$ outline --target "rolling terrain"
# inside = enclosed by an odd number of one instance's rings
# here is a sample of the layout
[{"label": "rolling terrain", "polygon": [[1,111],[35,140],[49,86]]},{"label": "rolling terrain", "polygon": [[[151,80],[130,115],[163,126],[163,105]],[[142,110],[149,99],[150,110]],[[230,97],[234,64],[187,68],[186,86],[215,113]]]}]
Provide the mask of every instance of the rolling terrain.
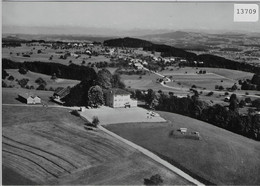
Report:
[{"label": "rolling terrain", "polygon": [[[119,135],[155,153],[164,159],[188,173],[199,180],[207,180],[206,182],[220,185],[224,184],[239,185],[259,185],[260,181],[259,177],[260,171],[260,155],[259,157],[260,146],[259,142],[247,138],[219,128],[207,123],[176,114],[157,111],[164,118],[168,120],[168,123],[137,123],[133,124],[129,123],[112,125],[107,125],[106,128]],[[189,133],[192,131],[199,131],[202,140],[195,140],[183,138],[175,138],[170,136],[170,132],[183,127],[187,128]]]},{"label": "rolling terrain", "polygon": [[80,118],[70,114],[69,109],[31,106],[32,107],[17,107],[14,105],[3,105],[3,119],[2,146],[3,160],[2,164],[4,168],[3,184],[7,185],[26,184],[53,184],[57,185],[76,184],[125,184],[138,185],[143,184],[144,179],[149,177],[154,174],[159,173],[162,177],[165,184],[178,184],[182,185],[189,184],[186,180],[176,175],[157,163],[125,144],[116,140],[112,137],[97,129],[93,131],[84,129],[85,122]]}]

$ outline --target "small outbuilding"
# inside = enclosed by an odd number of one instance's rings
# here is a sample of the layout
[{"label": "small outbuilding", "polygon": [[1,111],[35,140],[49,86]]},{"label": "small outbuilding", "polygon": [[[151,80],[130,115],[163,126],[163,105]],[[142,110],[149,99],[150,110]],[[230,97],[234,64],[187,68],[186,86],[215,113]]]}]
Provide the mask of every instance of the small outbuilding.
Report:
[{"label": "small outbuilding", "polygon": [[22,102],[28,104],[41,104],[41,98],[39,96],[28,93],[22,93],[18,95],[18,99]]}]

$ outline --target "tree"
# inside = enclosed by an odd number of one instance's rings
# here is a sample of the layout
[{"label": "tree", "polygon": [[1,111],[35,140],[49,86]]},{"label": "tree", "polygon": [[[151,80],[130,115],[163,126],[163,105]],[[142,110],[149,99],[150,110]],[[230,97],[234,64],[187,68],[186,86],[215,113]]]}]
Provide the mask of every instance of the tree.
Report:
[{"label": "tree", "polygon": [[115,73],[112,77],[112,87],[124,89],[125,88],[125,84],[121,81],[121,78],[119,74],[117,73]]},{"label": "tree", "polygon": [[248,98],[245,98],[245,102],[247,103],[251,103],[252,102],[250,97],[246,97]]},{"label": "tree", "polygon": [[238,88],[236,84],[236,83],[230,88],[233,90],[237,90]]},{"label": "tree", "polygon": [[46,86],[47,85],[46,81],[44,81],[41,77],[37,79],[36,78],[35,83],[37,83],[38,85],[42,85]]},{"label": "tree", "polygon": [[159,174],[154,174],[156,175],[151,176],[150,179],[144,179],[144,184],[147,185],[161,185],[163,182],[163,180]]},{"label": "tree", "polygon": [[239,103],[239,107],[242,108],[246,105],[246,102],[243,100],[242,99]]},{"label": "tree", "polygon": [[219,90],[224,90],[224,87],[223,86],[219,86]]},{"label": "tree", "polygon": [[52,77],[51,78],[52,80],[56,80],[57,78],[56,73],[53,73]]},{"label": "tree", "polygon": [[44,84],[40,84],[36,89],[37,90],[45,90],[46,89]]},{"label": "tree", "polygon": [[235,112],[238,112],[238,108],[239,104],[238,106],[238,100],[236,94],[232,94],[230,97],[230,102],[229,109]]},{"label": "tree", "polygon": [[252,106],[256,107],[258,111],[259,109],[260,111],[260,99],[257,99],[252,102]]},{"label": "tree", "polygon": [[7,85],[2,79],[2,87],[7,87]]},{"label": "tree", "polygon": [[13,81],[14,79],[14,77],[13,76],[10,76],[9,75],[8,80]]},{"label": "tree", "polygon": [[103,70],[98,71],[97,76],[97,84],[103,88],[108,89],[112,87],[112,82],[111,84],[112,78],[112,74],[106,69],[101,69]]},{"label": "tree", "polygon": [[2,79],[4,79],[10,75],[5,71],[7,70],[3,70],[2,68]]},{"label": "tree", "polygon": [[145,100],[147,104],[151,107],[152,107],[152,103],[155,101],[153,100],[157,98],[156,97],[155,93],[152,89],[148,89],[148,91],[146,95],[145,96]]},{"label": "tree", "polygon": [[18,71],[20,74],[26,74],[28,71],[26,68],[22,67],[20,67]]},{"label": "tree", "polygon": [[256,85],[260,85],[260,74],[254,74],[254,76],[252,78],[251,83]]},{"label": "tree", "polygon": [[29,79],[26,79],[24,78],[20,80],[19,79],[18,83],[22,88],[26,88],[25,87],[29,81]]},{"label": "tree", "polygon": [[97,127],[97,126],[100,122],[98,117],[97,116],[93,116],[92,123],[93,126],[96,127]]},{"label": "tree", "polygon": [[89,90],[88,92],[89,104],[91,107],[95,107],[95,108],[100,106],[104,104],[103,93],[103,92],[100,86],[96,85],[97,86],[92,86]]}]

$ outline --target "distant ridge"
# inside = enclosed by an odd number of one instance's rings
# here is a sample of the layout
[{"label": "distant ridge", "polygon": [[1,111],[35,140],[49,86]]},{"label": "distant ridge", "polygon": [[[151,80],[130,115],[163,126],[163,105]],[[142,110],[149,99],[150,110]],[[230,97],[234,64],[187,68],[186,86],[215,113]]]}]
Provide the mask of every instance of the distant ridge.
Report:
[{"label": "distant ridge", "polygon": [[148,41],[134,38],[126,37],[125,38],[113,39],[108,40],[104,41],[104,46],[121,47],[126,47],[137,48],[150,47],[154,44]]},{"label": "distant ridge", "polygon": [[152,51],[161,52],[162,57],[167,57],[171,56],[180,57],[184,57],[188,59],[195,59],[197,55],[193,53],[185,51],[186,50],[181,49],[166,45],[160,44],[155,44],[151,42],[145,40],[127,37],[125,38],[113,39],[104,41],[104,46],[117,47],[123,47],[138,48],[142,48],[147,51]]},{"label": "distant ridge", "polygon": [[143,38],[156,38],[158,37],[162,38],[166,38],[179,39],[184,38],[190,35],[190,33],[182,31],[177,31],[173,32],[169,32],[160,34],[151,34],[143,36],[140,37]]}]

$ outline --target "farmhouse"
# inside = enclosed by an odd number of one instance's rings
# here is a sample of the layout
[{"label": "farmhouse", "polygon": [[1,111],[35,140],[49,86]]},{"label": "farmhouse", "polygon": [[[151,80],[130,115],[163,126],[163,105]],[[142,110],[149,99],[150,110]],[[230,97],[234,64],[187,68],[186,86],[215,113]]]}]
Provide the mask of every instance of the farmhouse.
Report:
[{"label": "farmhouse", "polygon": [[69,94],[70,92],[70,87],[64,88],[60,87],[56,89],[53,95],[53,101],[59,103],[59,104],[63,104],[64,102],[60,100]]},{"label": "farmhouse", "polygon": [[41,98],[35,95],[34,95],[27,93],[23,93],[18,95],[18,99],[27,104],[40,104],[41,102]]},{"label": "farmhouse", "polygon": [[130,93],[124,90],[116,88],[112,89],[111,89],[106,92],[106,105],[111,107],[116,108],[125,107],[123,108],[130,107],[128,108],[137,106],[137,100],[134,100],[130,98]]}]

